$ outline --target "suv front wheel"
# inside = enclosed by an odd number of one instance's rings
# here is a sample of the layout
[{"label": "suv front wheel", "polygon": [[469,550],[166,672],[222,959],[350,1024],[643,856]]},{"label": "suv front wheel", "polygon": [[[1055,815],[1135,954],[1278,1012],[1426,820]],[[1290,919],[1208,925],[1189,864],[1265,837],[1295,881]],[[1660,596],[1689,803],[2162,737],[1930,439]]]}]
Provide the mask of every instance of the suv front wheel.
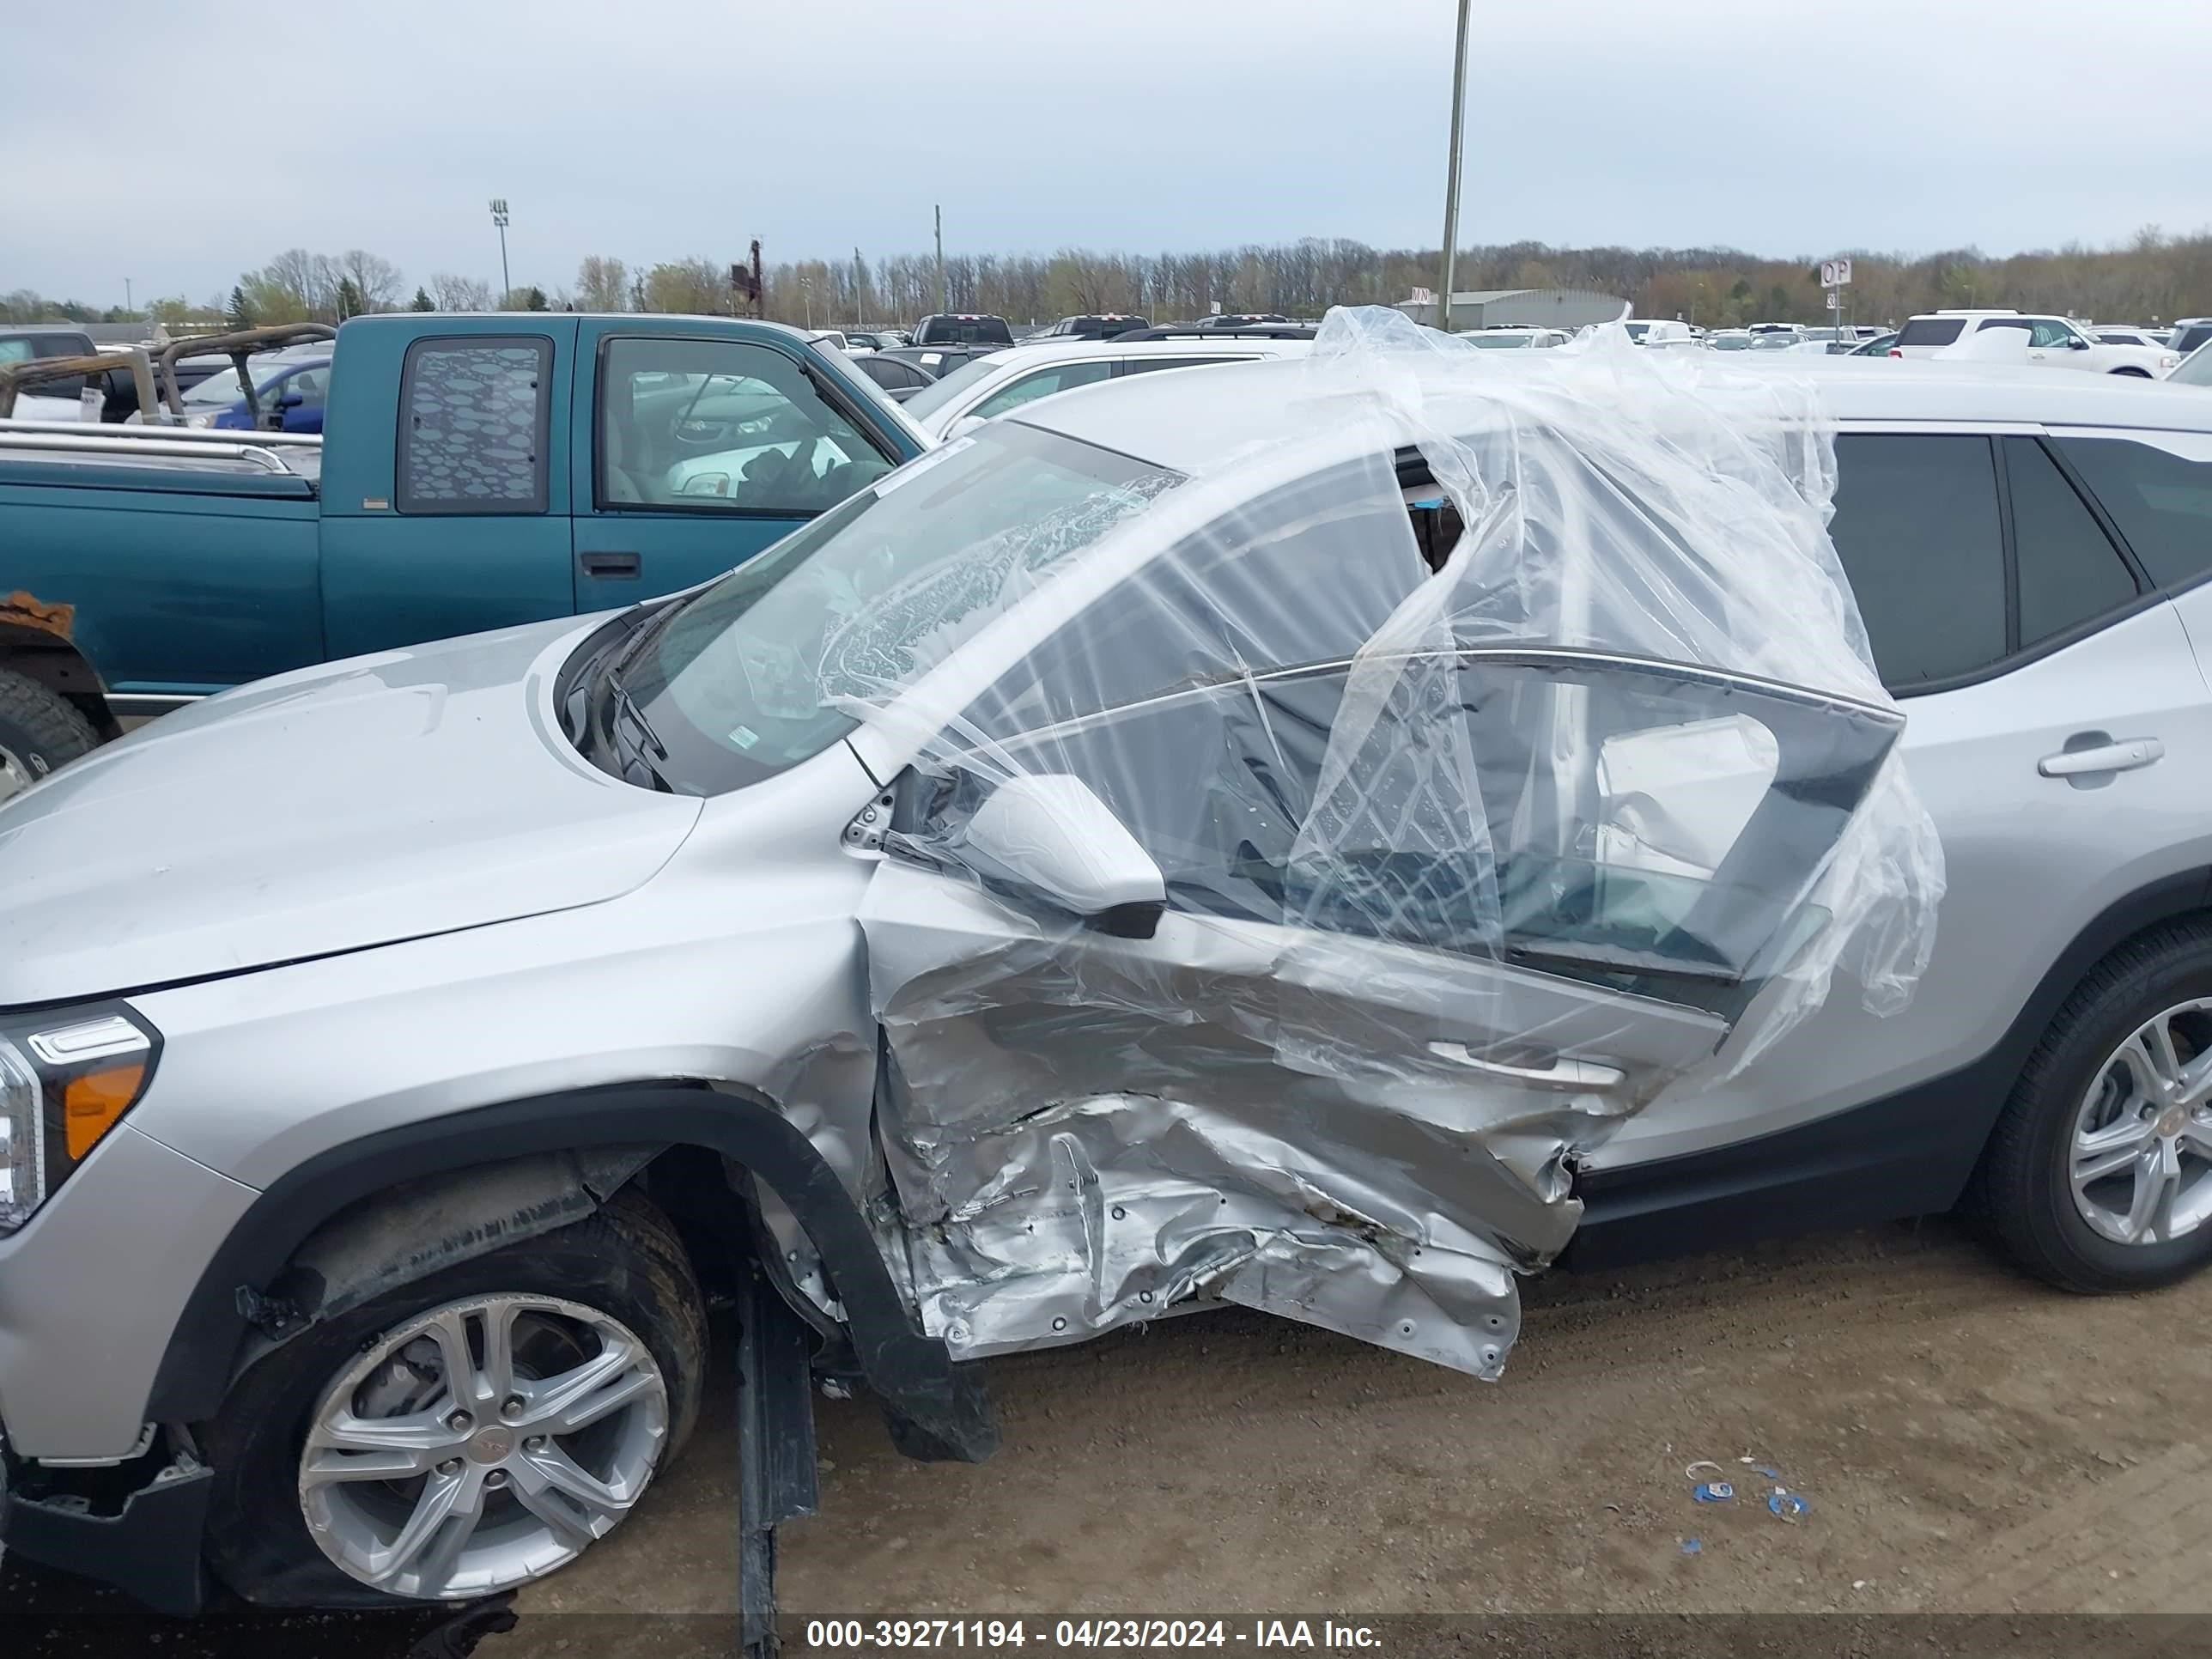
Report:
[{"label": "suv front wheel", "polygon": [[2212,927],[2191,923],[2160,929],[2125,945],[2092,972],[2065,1004],[2030,1058],[1993,1132],[1979,1177],[1978,1206],[2008,1251],[2027,1269],[2065,1289],[2087,1293],[2145,1290],[2176,1281],[2212,1261]]},{"label": "suv front wheel", "polygon": [[218,1574],[246,1600],[274,1606],[358,1606],[476,1597],[512,1589],[563,1566],[629,1515],[650,1480],[689,1432],[698,1407],[706,1346],[702,1297],[687,1255],[666,1218],[643,1198],[627,1191],[585,1219],[392,1290],[298,1337],[245,1374],[206,1437],[216,1474],[208,1525],[209,1557]]}]

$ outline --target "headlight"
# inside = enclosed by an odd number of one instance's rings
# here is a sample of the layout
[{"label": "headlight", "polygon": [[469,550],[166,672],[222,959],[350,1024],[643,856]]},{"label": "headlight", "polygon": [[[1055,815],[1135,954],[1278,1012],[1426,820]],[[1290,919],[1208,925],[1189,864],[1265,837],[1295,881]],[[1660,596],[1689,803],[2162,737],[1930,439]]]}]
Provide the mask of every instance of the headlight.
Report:
[{"label": "headlight", "polygon": [[112,1006],[0,1021],[0,1235],[13,1231],[27,1220],[143,1094],[158,1059],[159,1040],[152,1027],[125,1009]]},{"label": "headlight", "polygon": [[729,476],[723,472],[702,472],[691,475],[678,491],[683,495],[702,495],[726,496],[729,486]]},{"label": "headlight", "polygon": [[190,414],[185,418],[184,423],[188,428],[207,428],[211,427],[222,411],[210,411]]}]

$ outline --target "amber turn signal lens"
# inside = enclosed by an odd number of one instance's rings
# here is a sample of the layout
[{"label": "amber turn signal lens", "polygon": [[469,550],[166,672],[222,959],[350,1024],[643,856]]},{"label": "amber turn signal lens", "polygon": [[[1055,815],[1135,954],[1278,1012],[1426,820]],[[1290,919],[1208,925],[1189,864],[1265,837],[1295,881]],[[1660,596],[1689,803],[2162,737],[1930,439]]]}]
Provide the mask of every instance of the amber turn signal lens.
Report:
[{"label": "amber turn signal lens", "polygon": [[81,1160],[115,1123],[137,1097],[144,1080],[146,1069],[142,1060],[85,1074],[68,1081],[64,1089],[64,1118],[68,1154],[72,1162]]}]

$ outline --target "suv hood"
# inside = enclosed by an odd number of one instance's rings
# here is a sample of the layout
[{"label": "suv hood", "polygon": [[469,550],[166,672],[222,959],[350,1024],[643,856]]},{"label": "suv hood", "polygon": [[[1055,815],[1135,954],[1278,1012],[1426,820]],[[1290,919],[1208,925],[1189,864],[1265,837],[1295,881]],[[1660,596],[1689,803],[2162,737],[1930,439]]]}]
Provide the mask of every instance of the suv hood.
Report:
[{"label": "suv hood", "polygon": [[566,618],[301,671],[212,698],[72,764],[0,809],[0,1006],[82,997],[233,972],[598,902],[635,889],[665,864],[698,819],[700,800],[637,790],[597,770],[574,751],[553,719],[550,678],[593,623]]}]

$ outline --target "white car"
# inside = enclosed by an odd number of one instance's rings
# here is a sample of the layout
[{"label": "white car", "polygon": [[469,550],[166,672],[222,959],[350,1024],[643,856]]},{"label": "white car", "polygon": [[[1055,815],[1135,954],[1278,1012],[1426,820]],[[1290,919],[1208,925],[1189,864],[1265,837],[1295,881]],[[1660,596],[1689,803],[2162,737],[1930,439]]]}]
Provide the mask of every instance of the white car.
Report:
[{"label": "white car", "polygon": [[1120,376],[1169,369],[1298,356],[1309,349],[1304,339],[1245,337],[1217,340],[1074,341],[1012,347],[976,358],[916,394],[904,404],[905,412],[934,439],[947,440],[1034,399]]},{"label": "white car", "polygon": [[1478,330],[1458,331],[1458,336],[1477,348],[1486,349],[1553,348],[1568,343],[1574,337],[1569,331],[1526,325],[1495,325]]},{"label": "white car", "polygon": [[1665,349],[1697,349],[1703,343],[1686,323],[1674,319],[1652,319],[1630,318],[1623,324],[1631,338],[1637,345]]},{"label": "white car", "polygon": [[2132,325],[2095,324],[2087,325],[2087,331],[2096,342],[2102,344],[2135,346],[2161,352],[2166,350],[2166,343],[2147,329]]},{"label": "white car", "polygon": [[1993,330],[2020,330],[2027,335],[2026,358],[2029,363],[2145,378],[2160,378],[2178,364],[2179,356],[2168,349],[2100,343],[2069,318],[2049,314],[2025,313],[2009,308],[1944,310],[1911,317],[1901,331],[1891,356],[1909,359],[1929,357],[1973,336]]}]

